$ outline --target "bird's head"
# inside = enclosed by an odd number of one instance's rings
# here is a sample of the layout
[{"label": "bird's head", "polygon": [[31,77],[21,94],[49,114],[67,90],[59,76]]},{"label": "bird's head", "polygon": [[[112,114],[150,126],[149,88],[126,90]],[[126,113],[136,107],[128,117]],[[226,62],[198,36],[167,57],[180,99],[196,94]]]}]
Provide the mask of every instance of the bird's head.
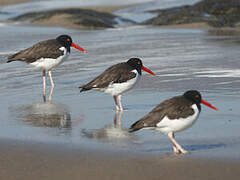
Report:
[{"label": "bird's head", "polygon": [[157,75],[154,73],[149,69],[143,66],[142,61],[138,58],[132,58],[128,60],[127,63],[129,65],[133,68],[137,70],[140,75],[141,75],[142,70],[143,70],[153,75],[153,76]]},{"label": "bird's head", "polygon": [[68,35],[61,35],[57,37],[56,40],[62,45],[67,48],[70,53],[70,48],[71,46],[81,51],[86,52],[88,51],[86,50],[74,43],[73,44],[72,38]]},{"label": "bird's head", "polygon": [[185,97],[185,98],[193,102],[193,103],[198,105],[199,107],[201,103],[215,110],[217,110],[219,109],[215,107],[208,102],[202,99],[202,97],[200,93],[201,92],[199,92],[196,90],[190,90],[186,92],[182,95]]}]

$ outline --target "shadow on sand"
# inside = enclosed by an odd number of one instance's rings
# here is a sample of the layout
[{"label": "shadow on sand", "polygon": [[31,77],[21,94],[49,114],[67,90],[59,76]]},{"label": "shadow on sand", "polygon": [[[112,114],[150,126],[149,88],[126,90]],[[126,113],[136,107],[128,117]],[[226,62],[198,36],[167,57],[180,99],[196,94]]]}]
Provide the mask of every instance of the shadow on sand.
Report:
[{"label": "shadow on sand", "polygon": [[[222,143],[219,143],[215,144],[201,144],[187,145],[182,147],[188,151],[193,152],[191,151],[207,150],[215,149],[224,147],[227,145]],[[153,149],[144,150],[141,152],[160,152],[167,151],[171,152],[172,150],[172,149],[170,146],[169,148],[165,148]]]}]

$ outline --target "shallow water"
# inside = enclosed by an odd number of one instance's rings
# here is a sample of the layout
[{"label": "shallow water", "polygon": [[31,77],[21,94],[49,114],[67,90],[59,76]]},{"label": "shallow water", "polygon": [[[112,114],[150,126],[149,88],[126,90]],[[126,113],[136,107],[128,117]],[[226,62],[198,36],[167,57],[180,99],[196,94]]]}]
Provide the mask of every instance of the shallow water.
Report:
[{"label": "shallow water", "polygon": [[[219,108],[219,113],[203,106],[199,120],[192,128],[176,135],[181,144],[188,150],[192,151],[193,156],[198,154],[210,157],[216,157],[239,158],[239,120],[238,102],[239,98],[239,68],[240,64],[238,59],[240,54],[239,36],[219,36],[204,30],[174,29],[162,29],[143,26],[93,31],[78,31],[60,28],[32,27],[26,27],[10,24],[2,24],[0,32],[2,42],[0,56],[1,61],[0,72],[1,83],[0,90],[1,107],[0,130],[0,137],[5,138],[27,140],[51,143],[61,143],[68,146],[84,146],[97,149],[107,149],[145,153],[167,154],[172,151],[170,143],[166,135],[162,135],[157,132],[145,130],[131,134],[127,133],[127,128],[163,100],[182,93],[189,89],[197,89],[202,92],[203,97]],[[53,96],[53,104],[44,104],[42,98],[42,85],[41,72],[30,67],[23,63],[17,62],[6,64],[6,58],[9,54],[29,46],[38,41],[54,37],[63,33],[70,34],[76,43],[87,49],[90,53],[84,54],[73,49],[69,59],[53,71],[53,75],[56,86]],[[87,82],[111,65],[135,56],[141,58],[145,65],[157,73],[157,77],[153,77],[145,73],[137,87],[123,96],[123,102],[126,110],[120,115],[115,113],[112,97],[98,92],[89,92],[79,93],[78,86]]]}]

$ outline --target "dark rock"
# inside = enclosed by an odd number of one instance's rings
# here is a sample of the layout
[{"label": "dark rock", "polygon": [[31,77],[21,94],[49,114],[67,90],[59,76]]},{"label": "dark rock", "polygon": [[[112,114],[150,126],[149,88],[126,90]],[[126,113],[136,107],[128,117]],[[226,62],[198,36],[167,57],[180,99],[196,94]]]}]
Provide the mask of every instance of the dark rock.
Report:
[{"label": "dark rock", "polygon": [[[55,16],[62,15],[67,15],[67,19],[64,21],[68,21],[74,24],[74,25],[92,29],[105,28],[113,28],[117,23],[115,20],[116,16],[112,14],[108,13],[100,12],[93,10],[74,8],[70,8],[68,9],[59,9],[46,11],[36,12],[32,12],[28,13],[12,18],[11,19],[11,20],[16,21],[29,21],[32,23],[40,22],[46,20],[47,20]],[[122,19],[123,21],[127,21],[128,20]]]},{"label": "dark rock", "polygon": [[151,11],[159,14],[158,15],[158,16],[149,20],[145,21],[144,24],[162,25],[185,24],[197,22],[206,22],[210,25],[216,27],[223,27],[228,26],[233,27],[239,24],[240,20],[240,1],[238,0],[204,0],[191,6],[184,6],[171,8],[167,9]]},{"label": "dark rock", "polygon": [[156,17],[149,20],[143,23],[145,24],[164,25],[183,24],[191,23],[196,22],[200,22],[204,20],[202,12],[192,11],[190,6],[184,6],[183,7],[179,7],[162,10],[155,11],[156,13],[157,11],[159,15]]}]

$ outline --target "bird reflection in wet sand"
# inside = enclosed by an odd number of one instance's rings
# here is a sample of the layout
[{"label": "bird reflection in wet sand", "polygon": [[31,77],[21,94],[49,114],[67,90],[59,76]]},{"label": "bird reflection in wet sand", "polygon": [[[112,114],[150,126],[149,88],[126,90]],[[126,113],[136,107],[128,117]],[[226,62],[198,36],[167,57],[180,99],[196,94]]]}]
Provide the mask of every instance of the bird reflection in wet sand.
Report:
[{"label": "bird reflection in wet sand", "polygon": [[23,122],[29,125],[31,125],[39,127],[50,127],[67,128],[71,128],[71,117],[70,112],[66,106],[61,104],[45,103],[36,103],[38,104],[34,104],[26,106],[22,106],[19,108],[17,108],[17,117]]},{"label": "bird reflection in wet sand", "polygon": [[89,130],[84,129],[81,131],[82,135],[88,138],[90,138],[102,140],[106,142],[115,142],[113,143],[120,142],[115,140],[126,140],[131,139],[135,140],[134,135],[128,132],[128,129],[122,128],[121,120],[122,118],[122,113],[121,111],[117,111],[114,116],[113,121],[113,125],[108,125],[103,128],[99,129],[95,129]]}]

